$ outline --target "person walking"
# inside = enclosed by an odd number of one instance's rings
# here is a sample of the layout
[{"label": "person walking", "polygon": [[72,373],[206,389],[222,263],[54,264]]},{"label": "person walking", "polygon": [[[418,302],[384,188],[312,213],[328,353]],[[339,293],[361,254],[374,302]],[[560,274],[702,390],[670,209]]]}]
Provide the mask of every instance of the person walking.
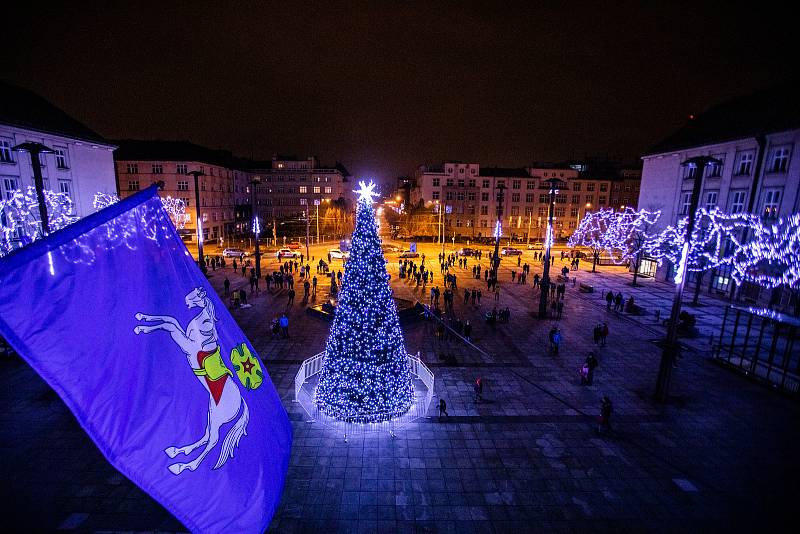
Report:
[{"label": "person walking", "polygon": [[613,431],[611,424],[610,419],[613,412],[613,406],[611,400],[606,396],[604,396],[601,401],[600,416],[597,431],[599,435],[605,428],[609,431]]},{"label": "person walking", "polygon": [[289,338],[288,328],[289,324],[289,321],[286,313],[283,313],[279,321],[279,326],[280,324],[282,338]]},{"label": "person walking", "polygon": [[304,300],[308,300],[309,296],[310,288],[310,284],[308,280],[306,279],[303,284],[304,292]]},{"label": "person walking", "polygon": [[612,291],[608,291],[605,298],[606,298],[607,304],[607,311],[611,310],[612,303],[614,302],[614,296]]},{"label": "person walking", "polygon": [[622,311],[623,307],[623,303],[624,301],[621,292],[618,292],[614,300],[615,307],[614,308],[615,311]]},{"label": "person walking", "polygon": [[470,292],[466,287],[464,290],[464,297],[463,304],[466,306],[468,304],[471,292],[470,294]]},{"label": "person walking", "polygon": [[280,329],[279,320],[277,316],[274,316],[271,322],[271,329],[270,327],[271,333],[271,339],[276,339],[279,337]]},{"label": "person walking", "polygon": [[540,277],[538,273],[536,273],[533,278],[533,288],[535,288],[539,287],[540,281]]},{"label": "person walking", "polygon": [[557,303],[557,318],[559,321],[562,317],[563,310],[564,306],[564,304],[563,300],[559,300]]},{"label": "person walking", "polygon": [[557,326],[554,335],[553,333],[553,338],[554,354],[559,354],[559,350],[561,341],[561,335],[560,330]]},{"label": "person walking", "polygon": [[475,396],[475,398],[474,402],[476,403],[482,400],[482,395],[483,387],[482,378],[478,377],[473,387]]},{"label": "person walking", "polygon": [[607,322],[603,322],[600,333],[600,346],[605,348],[606,344],[606,339],[609,333]]},{"label": "person walking", "polygon": [[495,284],[494,291],[494,299],[497,303],[499,301],[500,295],[500,289],[499,285]]},{"label": "person walking", "polygon": [[446,417],[448,417],[446,401],[442,398],[440,398],[439,405],[439,415],[440,419],[443,415]]},{"label": "person walking", "polygon": [[229,296],[230,286],[230,282],[228,278],[226,277],[224,281],[224,296],[227,297]]},{"label": "person walking", "polygon": [[601,326],[599,322],[594,328],[593,331],[593,340],[595,345],[599,345],[601,336]]},{"label": "person walking", "polygon": [[481,304],[482,291],[479,288],[477,291],[477,304],[479,308]]},{"label": "person walking", "polygon": [[291,289],[289,289],[287,296],[288,294],[287,308],[292,306],[295,296],[295,291],[292,287]]},{"label": "person walking", "polygon": [[585,364],[588,368],[588,372],[586,377],[586,381],[587,385],[592,385],[593,381],[593,376],[595,368],[600,364],[596,357],[594,351],[590,352],[585,361]]}]

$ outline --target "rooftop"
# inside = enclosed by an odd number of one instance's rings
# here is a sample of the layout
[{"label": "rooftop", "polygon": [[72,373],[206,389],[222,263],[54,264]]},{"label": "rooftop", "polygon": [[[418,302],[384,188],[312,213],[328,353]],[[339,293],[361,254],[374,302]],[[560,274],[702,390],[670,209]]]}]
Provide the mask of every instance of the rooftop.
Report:
[{"label": "rooftop", "polygon": [[800,104],[796,92],[796,83],[788,81],[769,88],[716,105],[691,119],[681,129],[662,140],[644,154],[653,155],[688,148],[729,141],[800,128]]},{"label": "rooftop", "polygon": [[231,152],[226,150],[210,149],[184,140],[178,141],[156,140],[136,140],[126,139],[113,142],[119,147],[114,154],[115,160],[122,161],[130,160],[149,161],[193,161],[239,169],[244,167],[244,160],[233,156]]},{"label": "rooftop", "polygon": [[38,131],[57,134],[72,138],[106,144],[111,144],[107,140],[48,101],[28,89],[16,86],[0,80],[0,123]]}]

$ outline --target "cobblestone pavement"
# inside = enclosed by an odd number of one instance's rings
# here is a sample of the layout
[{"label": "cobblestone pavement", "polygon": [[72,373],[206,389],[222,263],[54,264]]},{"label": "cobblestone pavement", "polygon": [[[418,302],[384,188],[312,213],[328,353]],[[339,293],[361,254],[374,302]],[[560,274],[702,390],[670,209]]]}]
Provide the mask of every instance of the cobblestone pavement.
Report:
[{"label": "cobblestone pavement", "polygon": [[[467,271],[456,268],[459,287],[481,287],[485,294],[480,308],[464,306],[462,298],[455,298],[455,314],[473,324],[473,346],[454,338],[437,341],[432,323],[421,321],[405,326],[407,349],[421,354],[436,376],[435,394],[447,402],[449,417],[438,417],[433,405],[428,416],[396,433],[350,437],[348,441],[322,425],[310,422],[293,398],[293,379],[301,361],[323,350],[329,323],[306,314],[301,291],[289,311],[290,339],[271,340],[267,325],[274,314],[286,310],[286,293],[265,293],[251,297],[254,307],[232,311],[264,361],[294,424],[294,441],[289,472],[280,508],[269,530],[277,532],[443,532],[789,530],[794,518],[789,506],[797,501],[799,406],[792,401],[710,363],[707,336],[719,320],[722,303],[702,296],[698,319],[703,335],[687,343],[691,349],[674,371],[670,401],[662,406],[650,401],[661,351],[654,343],[665,334],[651,313],[640,318],[607,310],[600,291],[611,289],[633,294],[638,305],[668,313],[672,287],[649,279],[636,289],[629,287],[630,276],[619,268],[601,267],[599,273],[577,272],[578,280],[594,285],[597,292],[584,294],[569,284],[560,326],[564,339],[559,355],[548,353],[547,332],[556,321],[534,319],[539,291],[510,281],[515,260],[503,260],[499,306],[511,309],[511,323],[486,326],[481,315],[495,304],[482,281],[471,280]],[[2,485],[6,527],[21,521],[34,530],[182,530],[181,524],[107,464],[55,394],[23,363],[16,359],[0,360]],[[595,433],[599,402],[604,394],[614,400],[614,431],[601,435]],[[579,386],[577,370],[590,349],[598,352],[600,363],[591,386]],[[389,257],[393,288],[399,297],[428,299],[421,289],[397,278],[396,259]],[[594,346],[591,329],[599,321],[608,321],[610,334],[607,347]],[[209,274],[218,290],[226,273],[236,289],[246,281],[228,270]],[[475,404],[471,384],[480,375],[485,382],[484,400]],[[430,246],[421,248],[434,258],[437,252]],[[437,268],[433,285],[442,286]]]}]

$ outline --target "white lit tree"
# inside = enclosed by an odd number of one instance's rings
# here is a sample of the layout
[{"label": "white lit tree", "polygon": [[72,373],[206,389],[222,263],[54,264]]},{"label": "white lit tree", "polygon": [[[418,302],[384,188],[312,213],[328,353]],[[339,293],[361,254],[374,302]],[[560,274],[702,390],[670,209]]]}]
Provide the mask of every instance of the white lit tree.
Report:
[{"label": "white lit tree", "polygon": [[[0,230],[2,234],[0,241],[0,256],[7,254],[18,246],[23,246],[42,237],[41,228],[41,221],[36,191],[33,186],[29,186],[24,191],[16,190],[11,193],[9,198],[0,200]],[[73,201],[68,194],[43,190],[48,218],[49,228],[51,232],[58,230],[79,219],[74,213]]]},{"label": "white lit tree", "polygon": [[397,311],[388,282],[388,275],[375,220],[372,202],[374,183],[367,186],[361,181],[350,258],[347,263],[332,325],[326,345],[326,352],[316,394],[316,402],[320,410],[332,417],[346,422],[367,423],[386,421],[404,414],[412,405],[414,394],[407,357]]},{"label": "white lit tree", "polygon": [[612,248],[613,237],[609,230],[612,224],[614,216],[614,210],[602,208],[594,212],[587,212],[568,241],[568,247],[583,246],[589,248],[592,253],[592,272],[596,272],[596,264],[601,253]]},{"label": "white lit tree", "polygon": [[[165,210],[169,214],[170,218],[177,229],[183,229],[190,218],[186,211],[185,203],[181,199],[169,196],[165,197],[161,197],[162,204]],[[99,210],[104,208],[119,201],[119,196],[112,194],[99,192],[95,194],[93,204],[95,209]]]},{"label": "white lit tree", "polygon": [[605,240],[608,252],[614,262],[620,264],[629,261],[633,263],[633,286],[637,285],[638,271],[644,250],[649,238],[648,230],[660,217],[661,211],[635,210],[631,208],[627,208],[622,211],[608,215],[610,221],[607,225],[607,236]]},{"label": "white lit tree", "polygon": [[754,282],[763,287],[772,288],[784,285],[794,290],[800,289],[800,213],[796,213],[771,224],[758,223],[749,225],[751,237],[745,244],[737,242],[730,260],[734,280],[740,284],[744,281]]}]

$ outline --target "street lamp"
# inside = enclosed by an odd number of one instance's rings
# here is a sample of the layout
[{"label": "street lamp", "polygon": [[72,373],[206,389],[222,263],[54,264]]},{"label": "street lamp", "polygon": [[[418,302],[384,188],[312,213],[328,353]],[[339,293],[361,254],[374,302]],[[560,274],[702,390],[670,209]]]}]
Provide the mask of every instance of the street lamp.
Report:
[{"label": "street lamp", "polygon": [[549,277],[550,257],[551,247],[553,239],[553,226],[555,198],[558,193],[557,185],[561,182],[556,178],[551,178],[542,182],[550,185],[548,213],[548,223],[545,235],[545,253],[542,279],[540,283],[540,298],[538,319],[547,319],[547,309],[549,288],[550,282]]},{"label": "street lamp", "polygon": [[253,219],[253,230],[255,239],[255,269],[257,279],[261,279],[260,262],[261,255],[260,250],[260,224],[258,218],[256,194],[256,188],[261,182],[261,176],[254,176],[250,182],[251,188],[251,208]]},{"label": "street lamp", "polygon": [[686,277],[689,252],[691,248],[691,240],[695,224],[695,215],[699,202],[705,168],[710,165],[722,165],[721,160],[708,156],[697,156],[684,161],[680,166],[696,169],[693,174],[689,173],[684,179],[690,179],[694,180],[683,247],[675,278],[676,288],[666,338],[664,342],[655,392],[655,398],[657,402],[666,402],[668,395],[672,370],[679,348],[677,341],[677,327],[678,319],[681,309],[681,299]]},{"label": "street lamp", "polygon": [[[580,211],[578,207],[578,214],[576,222],[576,233],[580,223],[581,219],[580,215]],[[585,208],[584,215],[585,215],[587,210],[591,208],[592,204],[588,202],[585,204]]]},{"label": "street lamp", "polygon": [[43,236],[49,235],[49,221],[44,194],[44,187],[41,167],[40,154],[54,153],[54,150],[40,143],[34,142],[27,142],[14,146],[11,150],[26,151],[30,154],[34,178],[34,183],[36,191]]},{"label": "street lamp", "polygon": [[198,247],[198,263],[202,272],[206,274],[206,267],[204,259],[203,246],[202,220],[201,218],[200,191],[198,181],[199,176],[205,176],[204,172],[199,170],[187,172],[186,175],[193,176],[194,180],[196,220],[196,232]]}]

